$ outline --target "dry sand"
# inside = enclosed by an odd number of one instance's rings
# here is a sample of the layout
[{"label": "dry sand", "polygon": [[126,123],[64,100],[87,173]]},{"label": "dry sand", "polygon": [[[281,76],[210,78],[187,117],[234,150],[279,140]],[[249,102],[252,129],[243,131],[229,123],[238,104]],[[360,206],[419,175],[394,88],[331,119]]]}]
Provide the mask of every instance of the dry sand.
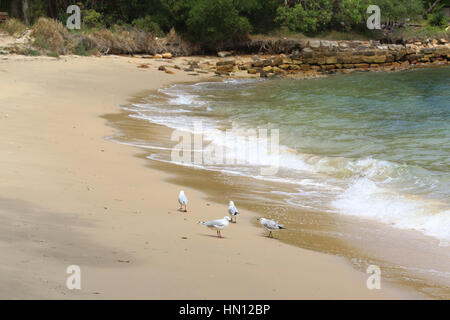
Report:
[{"label": "dry sand", "polygon": [[[199,80],[183,71],[174,70],[176,74],[167,74],[157,70],[159,61],[122,57],[100,57],[28,58],[9,56],[0,60],[0,146],[2,154],[0,168],[0,298],[13,299],[21,298],[154,299],[373,299],[418,298],[410,289],[399,288],[382,281],[382,290],[367,290],[366,284],[367,275],[355,270],[342,258],[297,248],[263,236],[263,231],[250,222],[258,215],[244,210],[237,224],[231,225],[222,232],[224,239],[214,238],[215,234],[196,222],[221,217],[227,213],[226,204],[207,203],[206,195],[194,189],[169,183],[170,172],[163,172],[145,167],[146,161],[136,156],[138,149],[106,141],[104,137],[113,134],[101,115],[120,111],[117,104],[126,103],[132,96],[176,82]],[[81,266],[82,290],[68,290],[65,285],[68,265]],[[177,194],[182,187],[189,197],[188,213],[178,212]],[[150,68],[136,68],[141,62],[150,63]]]}]

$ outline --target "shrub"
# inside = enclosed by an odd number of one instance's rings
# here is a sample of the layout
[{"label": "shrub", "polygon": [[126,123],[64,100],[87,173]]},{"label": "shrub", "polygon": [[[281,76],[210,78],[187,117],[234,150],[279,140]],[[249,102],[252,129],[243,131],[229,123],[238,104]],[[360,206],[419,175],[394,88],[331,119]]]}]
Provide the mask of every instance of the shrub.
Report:
[{"label": "shrub", "polygon": [[52,57],[58,58],[59,56],[60,55],[56,52],[52,51],[50,52],[49,53],[48,51],[47,56]]},{"label": "shrub", "polygon": [[144,31],[148,32],[160,37],[164,36],[164,32],[163,32],[158,24],[152,20],[152,18],[148,15],[143,18],[140,18],[133,20],[132,25],[138,29]]},{"label": "shrub", "polygon": [[82,41],[80,41],[74,49],[73,52],[76,55],[83,56],[87,56],[88,54],[86,49]]},{"label": "shrub", "polygon": [[447,26],[447,18],[443,12],[442,11],[438,11],[434,13],[433,13],[430,18],[430,25],[434,26],[441,27]]},{"label": "shrub", "polygon": [[33,25],[32,30],[32,37],[34,37],[34,45],[39,48],[45,50],[57,52],[59,54],[64,54],[71,49],[73,45],[71,42],[70,36],[66,28],[62,24],[62,23],[56,20],[45,18],[39,18],[37,22]]},{"label": "shrub", "polygon": [[276,20],[280,25],[288,28],[289,30],[309,34],[324,30],[331,20],[332,16],[332,6],[330,0],[321,0],[317,2],[305,2],[305,7],[300,3],[299,3],[292,7],[280,6],[277,10],[277,15]]},{"label": "shrub", "polygon": [[26,29],[26,26],[20,20],[13,18],[9,18],[11,19],[7,19],[4,23],[0,24],[0,30],[2,30],[8,33],[9,35],[14,36],[20,35],[24,33]]},{"label": "shrub", "polygon": [[98,12],[93,9],[88,9],[90,10],[82,10],[82,17],[84,26],[90,28],[98,28],[103,26],[102,20],[103,20],[102,14]]},{"label": "shrub", "polygon": [[193,40],[201,40],[204,42],[218,42],[233,39],[244,38],[251,29],[251,26],[247,18],[240,16],[238,11],[235,7],[232,0],[217,0],[213,1],[207,0],[197,0],[194,4],[189,12],[187,21],[186,22],[188,33]]},{"label": "shrub", "polygon": [[344,29],[347,31],[349,31],[364,22],[366,17],[366,11],[370,1],[360,0],[343,0],[336,3],[333,14],[333,25],[335,28]]}]

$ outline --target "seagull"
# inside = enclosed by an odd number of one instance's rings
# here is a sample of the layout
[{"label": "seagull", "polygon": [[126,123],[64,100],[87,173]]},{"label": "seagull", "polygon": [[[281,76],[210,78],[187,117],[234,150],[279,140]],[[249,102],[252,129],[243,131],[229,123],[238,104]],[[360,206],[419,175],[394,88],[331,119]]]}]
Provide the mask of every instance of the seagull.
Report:
[{"label": "seagull", "polygon": [[232,202],[231,200],[229,203],[228,211],[231,217],[231,222],[233,222],[233,215],[235,218],[234,223],[236,223],[236,218],[239,214],[238,210],[234,204],[233,200]]},{"label": "seagull", "polygon": [[187,212],[187,206],[188,200],[183,190],[181,190],[178,197],[178,201],[180,205],[180,210],[183,210],[183,204],[184,206],[184,212]]},{"label": "seagull", "polygon": [[283,225],[279,224],[273,220],[266,219],[264,218],[258,218],[258,219],[262,226],[264,226],[268,231],[269,229],[269,238],[273,238],[272,231],[272,230],[279,229],[286,229]]},{"label": "seagull", "polygon": [[218,238],[222,238],[220,230],[229,225],[229,221],[232,219],[226,215],[223,219],[219,219],[213,220],[206,222],[198,222],[203,225],[204,225],[209,228],[214,229],[216,229],[217,236]]}]

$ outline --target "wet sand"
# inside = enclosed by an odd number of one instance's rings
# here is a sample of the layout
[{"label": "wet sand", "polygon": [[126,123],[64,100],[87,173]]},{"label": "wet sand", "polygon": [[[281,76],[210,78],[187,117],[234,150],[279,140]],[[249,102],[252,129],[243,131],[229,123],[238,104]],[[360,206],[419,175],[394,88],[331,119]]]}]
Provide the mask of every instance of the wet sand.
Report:
[{"label": "wet sand", "polygon": [[[412,290],[383,281],[381,290],[368,290],[366,286],[367,275],[354,269],[345,259],[296,247],[264,236],[263,230],[254,224],[257,214],[245,208],[237,224],[231,225],[223,231],[224,239],[216,239],[214,233],[199,225],[197,221],[223,217],[226,213],[226,203],[215,203],[210,196],[198,189],[213,189],[212,181],[192,170],[189,175],[182,176],[171,166],[149,168],[141,150],[105,140],[115,132],[101,116],[119,112],[118,104],[128,103],[131,97],[144,95],[146,91],[182,81],[197,81],[201,79],[176,70],[171,75],[156,70],[164,62],[150,61],[150,68],[142,69],[136,66],[145,60],[110,56],[100,57],[50,59],[13,57],[0,61],[0,147],[2,151],[0,166],[0,243],[2,259],[0,266],[0,298],[127,299],[376,299],[424,298]],[[68,265],[79,265],[81,269],[82,290],[68,290],[65,285]],[[177,194],[182,187],[189,198],[189,213],[178,212]],[[149,134],[162,135],[162,131],[152,128]]]},{"label": "wet sand", "polygon": [[[267,190],[286,190],[286,185],[208,170],[176,165],[165,161],[157,161],[152,159],[155,154],[160,158],[163,151],[143,147],[137,156],[147,161],[146,167],[173,174],[167,181],[181,186],[187,186],[206,193],[208,201],[224,204],[231,198],[242,208],[254,213],[259,217],[273,218],[285,224],[289,229],[277,233],[277,240],[302,248],[343,257],[357,270],[365,272],[370,264],[381,266],[384,279],[418,292],[429,298],[448,299],[450,295],[448,278],[439,272],[431,273],[427,270],[441,269],[448,270],[448,261],[444,258],[449,256],[449,248],[440,246],[438,240],[423,235],[417,231],[392,229],[390,226],[364,219],[301,209],[287,204],[282,197],[271,194],[267,198]],[[113,128],[118,130],[110,139],[119,143],[154,146],[174,146],[179,142],[170,140],[172,130],[166,127],[128,116],[134,113],[125,109],[121,112],[108,115],[104,117]],[[250,222],[257,228],[260,224],[253,218]],[[145,103],[145,99],[138,99],[132,103]],[[170,159],[170,151],[166,151],[166,158]],[[157,92],[149,92],[153,98]]]}]

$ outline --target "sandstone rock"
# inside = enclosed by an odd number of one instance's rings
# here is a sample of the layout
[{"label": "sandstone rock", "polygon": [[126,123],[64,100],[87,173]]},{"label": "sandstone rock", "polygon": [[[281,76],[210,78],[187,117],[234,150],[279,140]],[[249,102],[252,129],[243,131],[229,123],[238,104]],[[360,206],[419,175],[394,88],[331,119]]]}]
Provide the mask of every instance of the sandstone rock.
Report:
[{"label": "sandstone rock", "polygon": [[279,65],[283,64],[283,58],[279,57],[276,57],[276,58],[272,60],[272,66],[279,66]]},{"label": "sandstone rock", "polygon": [[375,56],[364,56],[363,55],[362,60],[364,63],[368,63],[370,64],[375,62]]},{"label": "sandstone rock", "polygon": [[395,57],[394,56],[389,54],[389,55],[386,56],[386,61],[387,63],[391,63],[395,61]]},{"label": "sandstone rock", "polygon": [[386,62],[386,56],[375,56],[373,61],[375,62],[373,63],[382,63]]},{"label": "sandstone rock", "polygon": [[242,70],[247,70],[251,68],[252,67],[252,63],[250,62],[246,62],[246,63],[239,65],[239,69]]},{"label": "sandstone rock", "polygon": [[269,73],[273,72],[273,67],[271,66],[267,66],[262,69],[262,70],[267,73]]},{"label": "sandstone rock", "polygon": [[260,73],[258,72],[262,69],[258,68],[251,68],[247,70],[248,74],[255,74]]},{"label": "sandstone rock", "polygon": [[303,58],[312,58],[313,56],[313,50],[310,48],[304,48],[303,50],[302,48],[301,54]]},{"label": "sandstone rock", "polygon": [[332,47],[331,46],[331,42],[327,40],[321,40],[320,42],[320,46],[326,48]]},{"label": "sandstone rock", "polygon": [[310,70],[310,65],[306,64],[304,64],[300,66],[301,70],[306,71]]},{"label": "sandstone rock", "polygon": [[288,64],[282,64],[278,66],[279,68],[285,70],[289,69],[290,65]]},{"label": "sandstone rock", "polygon": [[216,66],[216,70],[218,71],[225,72],[232,72],[234,69],[234,64],[226,64],[222,65]]},{"label": "sandstone rock", "polygon": [[231,56],[233,53],[229,51],[220,51],[216,54],[220,57],[223,58],[229,56]]},{"label": "sandstone rock", "polygon": [[160,54],[156,54],[152,56],[154,57],[153,58],[159,59],[157,58],[162,58],[162,55]]},{"label": "sandstone rock", "polygon": [[328,64],[336,64],[337,62],[337,57],[328,57],[327,59],[326,57],[325,63]]},{"label": "sandstone rock", "polygon": [[406,57],[409,62],[412,62],[417,61],[423,58],[424,55],[422,54],[409,54],[411,55],[407,55]]},{"label": "sandstone rock", "polygon": [[273,62],[272,59],[266,59],[264,60],[263,61],[263,67],[270,66],[271,66]]},{"label": "sandstone rock", "polygon": [[222,60],[216,62],[216,67],[221,66],[230,65],[234,66],[236,64],[235,59],[229,58],[228,59]]},{"label": "sandstone rock", "polygon": [[286,74],[286,70],[285,72],[284,70],[277,67],[273,67],[273,73],[277,74],[282,75]]},{"label": "sandstone rock", "polygon": [[321,65],[321,69],[324,70],[331,70],[336,68],[337,67],[333,64],[329,64],[325,65]]},{"label": "sandstone rock", "polygon": [[258,60],[256,61],[252,64],[255,68],[256,67],[260,68],[264,66],[264,61],[262,60]]},{"label": "sandstone rock", "polygon": [[168,52],[166,53],[164,53],[162,54],[162,58],[167,59],[171,59],[172,58],[172,54]]},{"label": "sandstone rock", "polygon": [[422,48],[420,51],[420,53],[428,54],[433,53],[436,51],[436,48],[432,47],[433,48]]},{"label": "sandstone rock", "polygon": [[353,62],[354,60],[353,56],[348,53],[350,52],[344,52],[340,54],[337,59],[339,63],[348,64]]},{"label": "sandstone rock", "polygon": [[228,76],[231,74],[227,72],[217,71],[216,69],[215,74],[216,74],[220,76]]},{"label": "sandstone rock", "polygon": [[309,40],[308,43],[308,47],[313,48],[319,48],[321,44],[322,43],[318,40]]}]

